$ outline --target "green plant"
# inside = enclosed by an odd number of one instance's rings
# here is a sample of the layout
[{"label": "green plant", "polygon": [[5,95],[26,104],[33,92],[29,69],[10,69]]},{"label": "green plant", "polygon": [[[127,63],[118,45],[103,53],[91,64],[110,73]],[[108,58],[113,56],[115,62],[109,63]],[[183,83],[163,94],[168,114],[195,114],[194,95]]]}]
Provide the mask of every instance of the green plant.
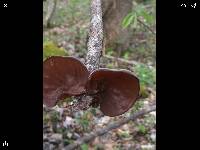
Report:
[{"label": "green plant", "polygon": [[60,121],[60,116],[59,112],[52,112],[51,116],[51,120],[52,122],[56,122]]},{"label": "green plant", "polygon": [[64,145],[68,145],[72,143],[72,142],[65,138],[64,140],[63,138],[63,141]]},{"label": "green plant", "polygon": [[138,127],[138,132],[142,134],[146,134],[147,132],[147,130],[145,126],[143,125],[138,125],[137,129]]},{"label": "green plant", "polygon": [[50,120],[50,116],[48,114],[43,112],[43,122],[47,124]]},{"label": "green plant", "polygon": [[76,119],[76,120],[82,127],[84,131],[87,131],[90,124],[90,120],[92,116],[92,113],[88,111],[87,111],[83,113],[83,115],[77,118]]},{"label": "green plant", "polygon": [[[154,10],[156,9],[149,10],[146,8],[144,4],[134,4],[137,6],[135,6],[133,11],[131,12],[126,16],[125,17],[122,21],[122,27],[125,28],[129,27],[130,25],[133,28],[137,28],[138,24],[138,19],[141,18],[144,22],[145,23],[149,24],[147,25],[152,25],[155,21],[155,14]],[[150,2],[153,7],[155,2],[156,1],[152,0],[150,1]]]},{"label": "green plant", "polygon": [[104,150],[104,148],[103,144],[99,144],[101,143],[97,144],[96,144],[94,148],[94,150]]},{"label": "green plant", "polygon": [[107,68],[112,69],[115,67],[113,63],[108,63],[106,66]]},{"label": "green plant", "polygon": [[140,85],[140,94],[142,98],[147,98],[149,96],[149,92],[147,91],[147,87],[144,85]]},{"label": "green plant", "polygon": [[122,26],[123,28],[127,28],[129,26],[133,23],[135,24],[133,25],[135,29],[137,25],[137,13],[133,12],[132,12],[130,13],[124,18],[122,22]]},{"label": "green plant", "polygon": [[141,100],[137,101],[136,100],[136,104],[135,102],[133,109],[132,107],[131,113],[135,113],[136,112],[144,106],[144,102]]},{"label": "green plant", "polygon": [[123,58],[128,60],[130,56],[130,52],[129,51],[125,51],[123,55]]},{"label": "green plant", "polygon": [[88,150],[88,145],[86,144],[82,144],[81,146],[81,150]]},{"label": "green plant", "polygon": [[122,138],[129,138],[130,136],[130,135],[129,131],[123,131],[117,134]]},{"label": "green plant", "polygon": [[111,48],[107,48],[106,50],[106,54],[110,56],[112,56],[114,52],[115,51]]},{"label": "green plant", "polygon": [[140,80],[140,84],[144,86],[154,86],[156,83],[156,73],[154,69],[152,67],[151,69],[147,66],[143,64],[138,64],[140,65],[136,65],[135,70],[136,73]]},{"label": "green plant", "polygon": [[84,131],[88,131],[87,130],[89,126],[89,121],[84,119],[78,119],[78,121],[83,128]]}]

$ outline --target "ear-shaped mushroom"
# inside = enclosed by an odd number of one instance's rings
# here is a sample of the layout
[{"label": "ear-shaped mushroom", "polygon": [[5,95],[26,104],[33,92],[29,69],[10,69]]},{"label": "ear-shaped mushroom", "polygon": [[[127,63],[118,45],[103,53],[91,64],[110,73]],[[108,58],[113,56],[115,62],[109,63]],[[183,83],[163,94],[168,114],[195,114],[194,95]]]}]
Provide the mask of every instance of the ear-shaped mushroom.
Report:
[{"label": "ear-shaped mushroom", "polygon": [[123,70],[120,71],[108,69],[100,69],[95,71],[89,76],[89,80],[87,84],[87,90],[89,94],[93,94],[97,93],[98,98],[99,100],[100,108],[103,113],[108,116],[115,116],[120,115],[126,112],[135,102],[139,95],[139,91],[140,89],[139,85],[139,81],[131,72]]},{"label": "ear-shaped mushroom", "polygon": [[44,61],[43,66],[43,98],[44,102],[48,107],[52,107],[55,106],[58,100],[66,98],[70,96],[73,96],[83,94],[85,91],[85,86],[88,79],[89,73],[87,69],[84,64],[79,61],[78,59],[71,57],[67,57],[53,56]]}]

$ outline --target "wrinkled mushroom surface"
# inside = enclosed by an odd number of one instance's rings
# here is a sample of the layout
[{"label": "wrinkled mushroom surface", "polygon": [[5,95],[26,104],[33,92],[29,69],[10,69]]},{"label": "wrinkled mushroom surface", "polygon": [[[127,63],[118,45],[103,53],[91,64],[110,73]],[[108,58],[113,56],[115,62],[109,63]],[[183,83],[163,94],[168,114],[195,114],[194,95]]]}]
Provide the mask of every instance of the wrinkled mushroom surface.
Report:
[{"label": "wrinkled mushroom surface", "polygon": [[87,69],[83,63],[82,63],[77,59],[73,57],[67,57],[53,56],[44,61],[43,66],[43,98],[44,102],[48,107],[52,107],[55,106],[58,100],[66,98],[70,96],[73,96],[83,94],[85,91],[85,86],[88,79],[89,73]]},{"label": "wrinkled mushroom surface", "polygon": [[138,77],[136,77],[130,72],[126,70],[118,70],[102,68],[95,71],[90,74],[84,64],[77,59],[73,57],[68,57],[54,56],[45,60],[43,64],[43,101],[48,107],[52,107],[56,105],[57,101],[69,97],[84,94],[92,96],[94,99],[91,105],[96,106],[100,105],[100,108],[103,113],[108,116],[115,116],[120,115],[126,112],[135,102],[139,95],[139,90],[140,90]]},{"label": "wrinkled mushroom surface", "polygon": [[134,76],[131,72],[123,70],[122,70],[101,69],[94,71],[89,77],[89,79],[87,85],[87,92],[92,95],[96,93],[98,97],[98,103],[100,104],[100,108],[103,113],[108,116],[115,116],[120,115],[126,112],[135,102],[139,95],[139,90],[140,90],[138,78]]}]

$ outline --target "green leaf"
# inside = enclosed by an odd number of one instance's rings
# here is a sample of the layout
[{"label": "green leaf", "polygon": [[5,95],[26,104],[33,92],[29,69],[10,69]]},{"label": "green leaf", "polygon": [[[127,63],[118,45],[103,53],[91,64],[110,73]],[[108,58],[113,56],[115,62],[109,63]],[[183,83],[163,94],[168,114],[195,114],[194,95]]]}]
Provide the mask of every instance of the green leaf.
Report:
[{"label": "green leaf", "polygon": [[142,12],[143,10],[144,12],[144,8],[145,9],[143,5],[137,5],[135,9],[133,10],[140,16]]},{"label": "green leaf", "polygon": [[81,146],[81,150],[88,150],[88,145],[86,144],[82,144]]},{"label": "green leaf", "polygon": [[129,58],[130,53],[129,52],[125,52],[124,56],[123,57],[123,58],[128,60]]},{"label": "green leaf", "polygon": [[139,125],[138,128],[140,133],[144,134],[148,131],[147,130],[144,125]]},{"label": "green leaf", "polygon": [[144,11],[141,12],[141,16],[144,18],[147,23],[152,23],[153,21],[153,16],[148,13],[148,12],[144,10]]},{"label": "green leaf", "polygon": [[122,27],[125,28],[127,28],[133,21],[135,16],[132,12],[130,13],[123,19],[122,23]]},{"label": "green leaf", "polygon": [[143,65],[136,65],[135,69],[136,73],[140,80],[140,82],[142,85],[149,86],[153,86],[156,82],[156,74],[154,69],[150,69],[148,66],[141,64]]}]

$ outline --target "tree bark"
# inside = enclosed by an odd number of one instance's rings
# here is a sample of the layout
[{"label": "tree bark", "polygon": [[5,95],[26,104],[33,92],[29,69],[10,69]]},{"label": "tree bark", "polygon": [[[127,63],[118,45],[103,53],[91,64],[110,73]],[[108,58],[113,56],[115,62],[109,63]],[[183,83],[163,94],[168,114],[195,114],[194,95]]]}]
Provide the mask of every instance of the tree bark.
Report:
[{"label": "tree bark", "polygon": [[103,21],[105,38],[104,39],[105,47],[108,48],[112,48],[112,49],[117,51],[125,49],[129,47],[131,35],[130,33],[131,33],[130,29],[123,29],[121,24],[124,18],[128,13],[132,11],[133,3],[132,5],[132,0],[102,0],[103,10]]},{"label": "tree bark", "polygon": [[45,3],[49,3],[47,5],[47,9],[45,18],[44,23],[47,28],[51,26],[52,22],[52,19],[56,9],[57,4],[57,0],[49,0]]},{"label": "tree bark", "polygon": [[[103,41],[103,30],[102,13],[101,0],[91,0],[91,4],[90,8],[91,14],[90,27],[89,34],[89,38],[87,46],[88,50],[85,64],[87,68],[90,73],[99,68],[101,55],[102,55]],[[90,107],[93,98],[90,96],[83,96],[79,98],[79,100],[69,109],[76,111],[88,109]]]},{"label": "tree bark", "polygon": [[91,8],[90,6],[91,12],[90,28],[89,35],[89,39],[87,44],[88,50],[88,52],[86,58],[86,66],[89,71],[90,72],[91,72],[99,68],[100,60],[101,54],[102,56],[103,40],[103,28],[102,15],[101,0],[91,0]]}]

